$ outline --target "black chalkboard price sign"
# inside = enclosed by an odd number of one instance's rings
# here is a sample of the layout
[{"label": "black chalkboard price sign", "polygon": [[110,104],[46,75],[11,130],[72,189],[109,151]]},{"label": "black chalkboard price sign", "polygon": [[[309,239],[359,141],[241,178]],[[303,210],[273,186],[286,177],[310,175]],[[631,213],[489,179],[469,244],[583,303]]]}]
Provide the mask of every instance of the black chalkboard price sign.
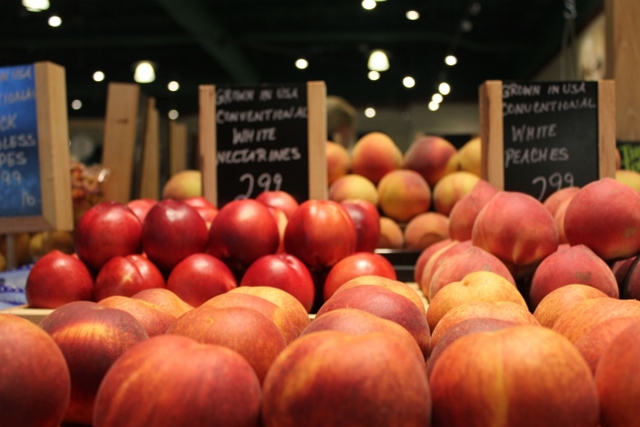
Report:
[{"label": "black chalkboard price sign", "polygon": [[200,86],[200,148],[202,164],[204,196],[220,207],[231,201],[246,198],[254,198],[262,192],[279,190],[288,192],[300,202],[310,199],[325,199],[327,183],[325,147],[326,141],[326,90],[323,82],[310,82],[299,84],[264,84],[253,86]]},{"label": "black chalkboard price sign", "polygon": [[49,62],[34,63],[0,68],[0,233],[28,232],[54,229],[67,230],[73,229],[69,163],[65,76],[64,68]]},{"label": "black chalkboard price sign", "polygon": [[489,81],[480,86],[481,138],[483,142],[483,177],[500,189],[524,192],[542,201],[559,189],[571,186],[582,186],[606,176],[613,177],[615,173],[615,130],[614,85],[612,81],[569,81],[555,82]]}]

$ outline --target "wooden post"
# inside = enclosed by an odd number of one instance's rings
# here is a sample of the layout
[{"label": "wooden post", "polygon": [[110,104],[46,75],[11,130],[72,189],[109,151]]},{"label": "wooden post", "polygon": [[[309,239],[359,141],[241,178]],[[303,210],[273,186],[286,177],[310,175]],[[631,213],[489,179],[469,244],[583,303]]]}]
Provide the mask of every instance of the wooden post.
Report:
[{"label": "wooden post", "polygon": [[109,200],[126,203],[131,199],[132,177],[132,170],[134,163],[134,151],[135,147],[140,95],[140,87],[136,84],[110,83],[108,88],[103,147],[102,163],[108,170],[110,174],[103,187],[105,201]]},{"label": "wooden post", "polygon": [[638,85],[638,71],[640,67],[640,34],[637,27],[640,20],[640,2],[636,0],[605,0],[606,38],[606,62],[605,77],[615,81],[616,129],[618,141],[629,142],[640,142],[640,85]]},{"label": "wooden post", "polygon": [[181,171],[187,169],[187,144],[188,134],[186,125],[173,120],[169,122],[169,143],[170,177]]},{"label": "wooden post", "polygon": [[143,144],[142,170],[140,188],[140,198],[150,198],[158,201],[160,190],[160,166],[159,143],[159,114],[155,104],[155,98],[149,97],[147,104],[147,111]]}]

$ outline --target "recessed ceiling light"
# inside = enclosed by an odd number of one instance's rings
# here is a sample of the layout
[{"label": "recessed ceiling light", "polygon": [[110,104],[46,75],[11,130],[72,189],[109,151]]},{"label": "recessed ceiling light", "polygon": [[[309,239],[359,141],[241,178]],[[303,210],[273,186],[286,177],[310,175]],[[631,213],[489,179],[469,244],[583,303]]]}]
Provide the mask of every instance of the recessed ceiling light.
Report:
[{"label": "recessed ceiling light", "polygon": [[369,107],[364,110],[364,114],[367,118],[371,118],[375,117],[376,113],[376,110],[374,109],[375,108]]},{"label": "recessed ceiling light", "polygon": [[74,110],[80,110],[82,107],[82,103],[80,100],[76,99],[71,102],[71,108]]},{"label": "recessed ceiling light", "polygon": [[148,61],[140,61],[136,66],[134,74],[134,80],[138,83],[152,83],[155,79],[155,72],[154,67],[152,63]]},{"label": "recessed ceiling light", "polygon": [[167,86],[169,91],[175,92],[175,91],[179,90],[180,86],[178,82],[176,81],[170,81]]},{"label": "recessed ceiling light", "polygon": [[48,24],[52,27],[58,27],[61,25],[62,21],[60,17],[56,15],[54,15],[48,18]]},{"label": "recessed ceiling light", "polygon": [[410,10],[406,12],[406,18],[409,20],[413,20],[411,21],[418,20],[420,17],[420,13],[414,10]]},{"label": "recessed ceiling light", "polygon": [[450,66],[453,66],[457,64],[457,57],[453,55],[447,55],[445,58],[445,63]]},{"label": "recessed ceiling light", "polygon": [[428,105],[429,110],[432,111],[437,111],[439,109],[440,105],[439,103],[431,101]]},{"label": "recessed ceiling light", "polygon": [[412,88],[415,86],[415,82],[416,83],[414,78],[410,76],[407,76],[403,78],[403,85],[407,88]]},{"label": "recessed ceiling light", "polygon": [[443,82],[439,84],[438,88],[439,92],[443,95],[448,95],[450,92],[451,88],[449,84],[445,82]]},{"label": "recessed ceiling light", "polygon": [[361,4],[364,9],[367,10],[371,10],[375,8],[377,4],[375,0],[363,0]]},{"label": "recessed ceiling light", "polygon": [[175,120],[179,117],[179,113],[177,110],[173,109],[168,112],[168,118],[171,120]]},{"label": "recessed ceiling light", "polygon": [[386,54],[383,50],[373,50],[370,55],[368,61],[368,66],[369,70],[376,71],[385,71],[389,69],[389,62],[388,58]]},{"label": "recessed ceiling light", "polygon": [[368,76],[369,79],[373,81],[379,80],[381,75],[380,74],[378,71],[372,70],[373,71],[369,71]]},{"label": "recessed ceiling light", "polygon": [[436,94],[433,94],[432,99],[433,102],[440,103],[442,102],[444,98],[443,98],[442,94],[438,93],[434,93]]},{"label": "recessed ceiling light", "polygon": [[50,3],[49,5],[49,0],[22,0],[22,4],[28,11],[35,12],[40,12],[40,11],[49,9]]},{"label": "recessed ceiling light", "polygon": [[295,65],[298,69],[306,69],[308,66],[309,65],[307,60],[303,58],[300,58],[296,60]]},{"label": "recessed ceiling light", "polygon": [[105,79],[105,75],[104,72],[100,71],[95,71],[93,74],[93,80],[97,82],[100,82],[104,80]]}]

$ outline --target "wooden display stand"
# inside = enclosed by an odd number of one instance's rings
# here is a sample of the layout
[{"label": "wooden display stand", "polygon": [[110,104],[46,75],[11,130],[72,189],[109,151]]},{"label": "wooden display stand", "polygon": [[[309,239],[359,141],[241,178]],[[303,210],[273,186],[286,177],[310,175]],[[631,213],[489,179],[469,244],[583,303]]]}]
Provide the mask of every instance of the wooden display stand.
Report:
[{"label": "wooden display stand", "polygon": [[187,169],[187,141],[188,137],[187,128],[185,124],[174,121],[169,121],[169,166],[170,176],[177,174],[179,172]]},{"label": "wooden display stand", "polygon": [[160,166],[159,115],[154,98],[150,97],[147,102],[147,111],[144,129],[142,156],[142,167],[140,189],[139,198],[149,198],[154,200],[158,200],[160,196]]}]

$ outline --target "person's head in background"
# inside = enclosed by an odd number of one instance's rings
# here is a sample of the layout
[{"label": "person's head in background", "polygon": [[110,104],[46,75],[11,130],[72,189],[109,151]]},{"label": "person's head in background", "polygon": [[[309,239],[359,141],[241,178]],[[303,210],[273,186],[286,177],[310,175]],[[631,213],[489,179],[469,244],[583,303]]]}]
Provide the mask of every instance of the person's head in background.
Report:
[{"label": "person's head in background", "polygon": [[326,102],[327,110],[327,131],[328,139],[341,145],[350,150],[355,142],[356,132],[356,110],[350,103],[343,98],[338,96],[327,96]]}]

